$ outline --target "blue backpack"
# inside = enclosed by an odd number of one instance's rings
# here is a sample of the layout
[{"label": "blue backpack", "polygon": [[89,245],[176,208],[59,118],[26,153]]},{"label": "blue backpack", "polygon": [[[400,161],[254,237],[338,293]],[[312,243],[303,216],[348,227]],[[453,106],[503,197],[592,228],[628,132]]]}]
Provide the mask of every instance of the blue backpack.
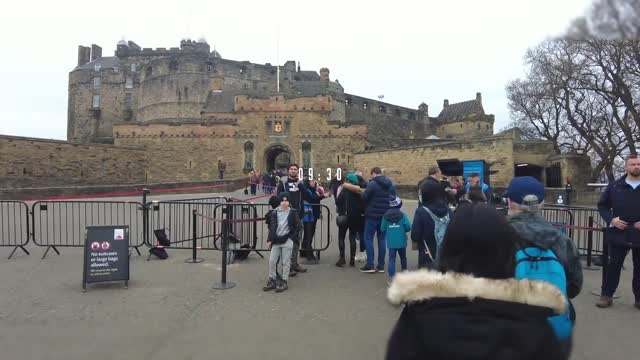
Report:
[{"label": "blue backpack", "polygon": [[[528,279],[545,281],[559,288],[566,298],[567,294],[567,283],[564,268],[553,251],[550,248],[545,250],[537,247],[527,247],[516,252],[516,262],[515,277],[518,279]],[[567,299],[567,311],[563,314],[550,317],[548,320],[556,335],[560,339],[564,339],[571,336],[573,328],[573,322],[570,315],[570,305]]]}]

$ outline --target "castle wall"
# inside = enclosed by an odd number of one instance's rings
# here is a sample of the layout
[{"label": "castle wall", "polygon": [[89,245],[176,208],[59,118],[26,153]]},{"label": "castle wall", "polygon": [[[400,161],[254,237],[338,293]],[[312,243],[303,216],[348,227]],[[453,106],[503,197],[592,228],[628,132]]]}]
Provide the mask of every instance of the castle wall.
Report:
[{"label": "castle wall", "polygon": [[513,139],[509,138],[497,138],[493,139],[482,140],[442,145],[437,145],[380,151],[369,151],[355,155],[356,166],[368,175],[371,168],[375,166],[385,169],[385,175],[389,176],[394,182],[400,185],[414,185],[427,175],[427,170],[430,166],[437,165],[436,160],[456,158],[460,160],[483,160],[493,163],[491,170],[499,170],[496,174],[491,175],[491,186],[506,186],[513,176],[514,170]]},{"label": "castle wall", "polygon": [[389,147],[394,145],[388,141],[394,138],[398,139],[409,138],[423,139],[432,134],[428,114],[419,110],[401,107],[378,101],[347,94],[345,94],[345,118],[348,123],[362,124],[366,124],[368,128],[369,143],[376,147]]},{"label": "castle wall", "polygon": [[[227,114],[206,114],[202,124],[151,124],[143,125],[125,124],[117,125],[115,129],[116,145],[142,145],[150,155],[148,169],[149,181],[157,182],[172,181],[201,181],[217,177],[217,162],[222,159],[227,165],[225,176],[232,177],[243,176],[249,170],[245,168],[244,150],[246,141],[253,143],[253,168],[261,172],[266,170],[265,152],[273,145],[284,146],[290,150],[294,161],[303,166],[302,142],[308,141],[311,146],[310,163],[317,175],[319,170],[326,177],[326,168],[336,169],[340,165],[353,165],[353,153],[365,149],[366,127],[358,125],[345,128],[329,125],[329,112],[334,100],[328,96],[300,99],[285,99],[281,96],[261,99],[238,96],[235,106],[238,112]],[[275,121],[281,122],[284,128],[282,133],[274,133]]]},{"label": "castle wall", "polygon": [[144,150],[135,148],[96,144],[81,144],[62,141],[29,138],[0,135],[0,188],[69,186],[78,185],[145,183],[146,154]]}]

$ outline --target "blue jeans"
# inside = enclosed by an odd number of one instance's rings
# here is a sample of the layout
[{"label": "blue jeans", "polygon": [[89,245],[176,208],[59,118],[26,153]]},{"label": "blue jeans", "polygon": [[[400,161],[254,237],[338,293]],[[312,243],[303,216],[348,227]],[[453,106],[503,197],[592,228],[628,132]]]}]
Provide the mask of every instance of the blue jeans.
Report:
[{"label": "blue jeans", "polygon": [[378,236],[378,261],[377,263],[378,267],[384,267],[385,261],[386,249],[385,232],[382,231],[380,227],[381,225],[382,219],[365,218],[365,231],[364,229],[365,244],[367,256],[367,266],[373,267],[375,254],[374,252],[373,241],[376,232]]},{"label": "blue jeans", "polygon": [[407,270],[407,263],[406,248],[402,248],[398,249],[389,248],[389,262],[388,273],[390,278],[394,278],[396,271],[396,253],[399,254],[401,263],[401,270],[403,271]]}]

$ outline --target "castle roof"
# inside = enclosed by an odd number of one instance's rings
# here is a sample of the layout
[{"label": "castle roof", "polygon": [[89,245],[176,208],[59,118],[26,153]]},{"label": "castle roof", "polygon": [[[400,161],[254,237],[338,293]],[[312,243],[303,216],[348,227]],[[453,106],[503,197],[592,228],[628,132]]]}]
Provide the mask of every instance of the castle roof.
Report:
[{"label": "castle roof", "polygon": [[96,64],[100,64],[100,67],[104,69],[109,68],[113,68],[119,65],[119,58],[115,56],[111,56],[113,57],[101,57],[94,60],[78,67],[76,69],[86,70],[87,69],[94,69],[94,68]]},{"label": "castle roof", "polygon": [[480,101],[476,100],[467,101],[451,104],[444,107],[438,116],[437,119],[444,122],[461,119],[472,116],[477,115],[485,115],[484,110]]}]

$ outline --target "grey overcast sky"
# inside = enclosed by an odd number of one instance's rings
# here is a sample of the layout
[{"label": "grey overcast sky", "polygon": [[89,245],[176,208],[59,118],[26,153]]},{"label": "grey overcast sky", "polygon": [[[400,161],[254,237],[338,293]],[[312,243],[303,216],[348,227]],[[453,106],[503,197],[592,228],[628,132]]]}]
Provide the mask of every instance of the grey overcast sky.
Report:
[{"label": "grey overcast sky", "polygon": [[485,111],[496,116],[496,132],[510,121],[504,88],[507,82],[523,75],[523,56],[526,50],[548,37],[560,34],[574,17],[584,14],[591,2],[587,0],[568,0],[346,1],[210,1],[84,1],[18,1],[5,4],[0,29],[1,48],[0,67],[0,134],[60,139],[66,139],[68,74],[77,64],[77,46],[95,43],[103,48],[103,56],[112,56],[120,39],[132,40],[142,47],[177,47],[182,38],[205,38],[224,58],[276,64],[276,28],[280,28],[280,65],[287,60],[300,61],[304,70],[330,69],[332,80],[338,79],[348,93],[374,98],[381,94],[388,103],[415,108],[423,101],[428,104],[430,116],[437,116],[446,97],[451,103],[473,99],[477,91],[482,92]]}]

